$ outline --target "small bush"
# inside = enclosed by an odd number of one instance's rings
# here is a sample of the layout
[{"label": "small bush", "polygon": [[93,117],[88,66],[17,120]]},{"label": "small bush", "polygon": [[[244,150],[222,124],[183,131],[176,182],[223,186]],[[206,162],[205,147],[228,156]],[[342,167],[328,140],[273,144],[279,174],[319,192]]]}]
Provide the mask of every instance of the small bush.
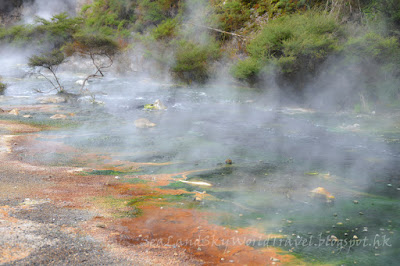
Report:
[{"label": "small bush", "polygon": [[365,5],[363,9],[364,15],[372,20],[374,24],[378,23],[383,22],[383,26],[380,30],[389,32],[390,34],[400,36],[399,28],[400,26],[400,1],[396,0],[374,0],[369,3]]},{"label": "small bush", "polygon": [[247,58],[247,59],[240,61],[232,68],[231,72],[233,76],[239,79],[246,80],[247,80],[251,83],[253,83],[257,80],[257,76],[259,73],[261,69],[261,65],[260,65],[259,61],[253,58]]},{"label": "small bush", "polygon": [[160,24],[152,31],[152,35],[156,40],[169,39],[170,39],[176,36],[176,29],[178,24],[178,20],[176,18],[174,19],[168,19],[164,21]]},{"label": "small bush", "polygon": [[28,66],[32,67],[38,67],[51,68],[60,65],[65,59],[64,54],[57,50],[54,50],[54,51],[40,55],[35,55],[29,58]]},{"label": "small bush", "polygon": [[[243,62],[239,62],[239,66],[234,67],[234,77],[241,79],[252,79],[259,69],[263,66],[270,65],[274,65],[278,73],[284,75],[302,72],[314,73],[318,67],[327,57],[335,52],[340,50],[340,38],[343,34],[342,30],[335,19],[323,13],[307,12],[303,14],[296,14],[279,18],[268,23],[257,37],[252,40],[247,47],[247,51],[252,61]],[[246,66],[250,67],[247,71],[243,71]],[[258,69],[254,67],[258,65]]]},{"label": "small bush", "polygon": [[28,65],[32,68],[42,68],[46,69],[53,75],[54,81],[54,83],[50,78],[46,78],[47,82],[48,80],[56,91],[60,93],[64,91],[64,89],[60,82],[60,81],[57,75],[57,72],[59,65],[63,63],[65,59],[65,58],[64,54],[59,50],[55,49],[54,50],[50,52],[32,56],[28,59]]},{"label": "small bush", "polygon": [[231,32],[235,31],[243,27],[245,22],[249,20],[251,13],[250,9],[246,7],[246,5],[241,3],[241,1],[237,0],[230,1],[225,1],[220,5],[216,7],[216,11],[220,26],[220,28],[226,31]]},{"label": "small bush", "polygon": [[347,72],[364,77],[363,84],[369,100],[377,101],[383,103],[389,103],[398,100],[400,95],[400,89],[398,85],[400,81],[400,45],[395,37],[386,37],[374,32],[368,32],[360,36],[354,37],[349,39],[345,46],[344,52],[346,65],[350,66]]},{"label": "small bush", "polygon": [[367,32],[366,34],[356,37],[350,38],[346,44],[345,50],[346,52],[346,56],[353,61],[367,63],[366,61],[370,61],[372,60],[376,63],[392,64],[396,64],[400,63],[400,46],[396,37],[385,37],[377,33],[373,32]]},{"label": "small bush", "polygon": [[77,31],[81,29],[82,19],[78,17],[74,18],[69,18],[67,13],[62,13],[52,17],[49,21],[42,18],[37,18],[36,21],[37,27],[36,25],[35,31],[40,33],[46,36],[49,41],[55,42],[59,42],[61,45],[66,42],[72,39],[72,37]]},{"label": "small bush", "polygon": [[189,41],[185,40],[180,40],[175,42],[176,49],[175,58],[175,63],[171,70],[176,77],[183,81],[188,83],[195,82],[204,82],[209,76],[209,72],[210,62],[219,58],[220,54],[219,48],[216,42],[208,45],[203,45]]},{"label": "small bush", "polygon": [[159,2],[161,1],[141,0],[138,7],[140,13],[141,13],[140,19],[142,23],[146,26],[151,25],[155,25],[159,23],[165,19],[166,17],[163,12],[162,3]]},{"label": "small bush", "polygon": [[0,39],[1,41],[10,42],[21,43],[25,43],[31,39],[34,34],[34,27],[31,25],[18,25],[13,27],[7,28],[0,28]]},{"label": "small bush", "polygon": [[132,23],[136,20],[135,11],[137,5],[136,1],[118,0],[111,1],[109,0],[96,0],[89,4],[82,6],[82,15],[85,20],[85,26],[86,30],[90,29],[90,31],[98,31],[104,35],[113,36],[118,36],[129,37],[129,29]]},{"label": "small bush", "polygon": [[133,30],[143,32],[148,26],[155,26],[167,19],[175,17],[178,12],[179,4],[180,0],[162,0],[158,1],[146,0],[135,1],[125,0],[95,0],[91,5],[85,5],[82,9],[82,13],[86,20],[86,27],[93,29],[101,29],[102,34],[114,35],[126,37],[129,37],[129,33]]},{"label": "small bush", "polygon": [[139,1],[136,9],[137,17],[135,24],[138,30],[142,31],[150,26],[155,26],[159,24],[163,21],[170,18],[174,18],[178,13],[180,5],[180,0],[160,0],[158,1],[146,0]]},{"label": "small bush", "polygon": [[76,33],[82,26],[82,19],[78,17],[74,18],[69,18],[65,12],[54,16],[49,20],[38,17],[33,25],[18,25],[8,28],[0,28],[0,41],[9,42],[20,45],[27,45],[49,43],[58,48],[62,46],[66,42],[70,41],[72,39],[72,35]]},{"label": "small bush", "polygon": [[96,55],[112,57],[118,52],[120,48],[118,43],[108,36],[103,34],[93,33],[81,33],[74,36],[74,42],[71,46],[66,46],[69,55],[73,51],[79,52],[79,53],[87,55]]},{"label": "small bush", "polygon": [[4,83],[0,81],[0,95],[3,94],[7,86],[6,87],[6,83],[5,85]]}]

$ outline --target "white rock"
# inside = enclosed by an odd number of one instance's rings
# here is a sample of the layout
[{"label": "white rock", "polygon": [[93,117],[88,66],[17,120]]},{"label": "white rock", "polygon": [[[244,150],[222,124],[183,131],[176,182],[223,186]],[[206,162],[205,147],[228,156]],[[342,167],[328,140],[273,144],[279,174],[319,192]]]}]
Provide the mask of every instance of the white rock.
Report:
[{"label": "white rock", "polygon": [[52,116],[51,115],[50,119],[65,119],[68,117],[66,115],[62,114],[56,114]]},{"label": "white rock", "polygon": [[350,125],[343,125],[339,127],[339,128],[343,130],[354,131],[359,131],[360,129],[360,124],[354,123],[356,124]]},{"label": "white rock", "polygon": [[142,118],[138,119],[134,121],[134,125],[138,128],[148,128],[155,127],[156,125],[156,124],[149,121],[149,120],[145,118]]},{"label": "white rock", "polygon": [[18,109],[14,109],[10,111],[9,114],[17,116],[19,115],[19,110]]}]

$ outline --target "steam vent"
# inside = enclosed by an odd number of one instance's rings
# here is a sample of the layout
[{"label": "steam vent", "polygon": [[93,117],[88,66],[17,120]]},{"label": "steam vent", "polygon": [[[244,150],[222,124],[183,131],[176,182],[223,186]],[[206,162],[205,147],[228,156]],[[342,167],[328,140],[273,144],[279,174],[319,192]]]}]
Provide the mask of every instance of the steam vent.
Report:
[{"label": "steam vent", "polygon": [[400,1],[396,0],[217,0],[213,1],[199,0],[0,0],[0,233],[0,265],[322,265],[400,265]]}]

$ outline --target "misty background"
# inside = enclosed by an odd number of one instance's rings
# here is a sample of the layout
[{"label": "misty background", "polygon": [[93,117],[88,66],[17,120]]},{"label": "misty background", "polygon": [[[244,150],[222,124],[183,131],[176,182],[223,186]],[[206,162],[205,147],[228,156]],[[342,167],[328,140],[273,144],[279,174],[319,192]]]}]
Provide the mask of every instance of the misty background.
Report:
[{"label": "misty background", "polygon": [[[95,169],[107,164],[151,163],[168,164],[142,167],[139,174],[170,174],[202,169],[208,170],[187,175],[189,181],[210,182],[211,188],[196,187],[172,181],[170,186],[191,191],[204,191],[215,199],[198,204],[201,208],[224,213],[213,221],[224,226],[255,227],[269,233],[281,233],[296,237],[322,233],[348,239],[384,232],[393,235],[394,245],[398,247],[399,148],[398,75],[399,44],[396,18],[379,11],[381,6],[375,1],[307,1],[307,8],[298,1],[246,1],[166,1],[166,5],[145,1],[107,1],[111,6],[85,5],[79,18],[81,4],[74,1],[37,1],[22,4],[18,15],[12,15],[15,21],[1,28],[0,75],[7,86],[1,99],[4,105],[39,105],[42,97],[60,97],[66,100],[57,112],[64,114],[75,113],[65,121],[77,123],[74,127],[41,133],[40,139],[45,142],[55,138],[62,143],[80,150],[79,154],[69,153],[61,154],[51,145],[46,146],[47,152],[21,158],[31,163],[45,163],[58,165],[89,166]],[[117,42],[122,48],[114,58],[112,67],[104,70],[104,77],[90,78],[87,86],[90,96],[81,92],[80,83],[96,70],[91,58],[78,53],[81,35],[106,37]],[[26,65],[30,57],[53,49],[64,52],[67,45],[72,43],[76,50],[59,66],[57,74],[68,94],[57,93],[48,82]],[[398,258],[397,252],[356,249],[342,257],[332,255],[332,250],[296,250],[296,252],[332,263],[343,263],[357,259],[364,263],[381,263],[375,252],[385,255],[383,261],[392,265]],[[159,100],[166,106],[167,110],[149,110],[144,107]],[[320,187],[335,197],[334,204],[328,201],[328,194],[315,196],[312,191]],[[48,115],[31,113],[34,122],[49,123]],[[144,118],[156,126],[147,128],[136,127],[134,122]],[[66,11],[71,17],[52,20],[52,16]],[[35,15],[47,21],[34,22]],[[45,77],[52,78],[51,74],[43,70]],[[226,164],[227,159],[232,160],[232,165]],[[82,162],[82,158],[95,158]]]}]

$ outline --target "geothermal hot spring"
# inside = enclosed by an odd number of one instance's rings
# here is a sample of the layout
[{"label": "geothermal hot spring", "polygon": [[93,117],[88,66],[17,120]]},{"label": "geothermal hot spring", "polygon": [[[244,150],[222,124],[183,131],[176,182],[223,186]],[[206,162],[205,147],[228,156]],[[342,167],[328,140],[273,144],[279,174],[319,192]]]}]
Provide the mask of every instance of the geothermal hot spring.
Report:
[{"label": "geothermal hot spring", "polygon": [[[278,247],[311,263],[323,264],[396,265],[399,259],[400,183],[400,125],[395,114],[355,114],[351,112],[327,112],[273,104],[268,94],[255,90],[218,85],[182,88],[172,85],[158,83],[149,78],[117,77],[108,74],[105,78],[90,81],[89,88],[103,104],[91,104],[88,97],[69,97],[67,103],[59,103],[52,113],[21,109],[19,117],[2,114],[1,120],[11,119],[38,125],[61,126],[56,130],[46,130],[36,134],[32,146],[16,148],[20,160],[34,164],[54,166],[72,166],[90,170],[81,175],[116,175],[121,183],[145,175],[170,174],[171,180],[166,189],[181,189],[191,192],[198,191],[207,196],[198,202],[187,196],[192,208],[214,213],[209,222],[232,228],[250,227],[266,234],[283,235],[286,242],[275,242],[263,239],[262,243]],[[0,99],[2,108],[9,106],[43,106],[38,99],[55,93],[37,93],[35,89],[50,88],[45,80],[29,75],[26,66],[13,62],[0,71],[8,88]],[[60,72],[60,77],[66,88],[78,88],[75,82],[83,78],[82,73]],[[157,125],[150,128],[137,128],[133,122],[140,118],[145,118]],[[166,110],[146,110],[144,106],[159,100],[166,106]],[[49,119],[55,113],[67,114],[64,120]],[[145,163],[138,168],[127,170],[130,163]],[[248,243],[259,249],[258,243]],[[103,165],[114,166],[112,171]],[[59,149],[60,144],[70,149]],[[305,244],[303,239],[312,240]],[[33,117],[24,118],[27,114]]]}]

